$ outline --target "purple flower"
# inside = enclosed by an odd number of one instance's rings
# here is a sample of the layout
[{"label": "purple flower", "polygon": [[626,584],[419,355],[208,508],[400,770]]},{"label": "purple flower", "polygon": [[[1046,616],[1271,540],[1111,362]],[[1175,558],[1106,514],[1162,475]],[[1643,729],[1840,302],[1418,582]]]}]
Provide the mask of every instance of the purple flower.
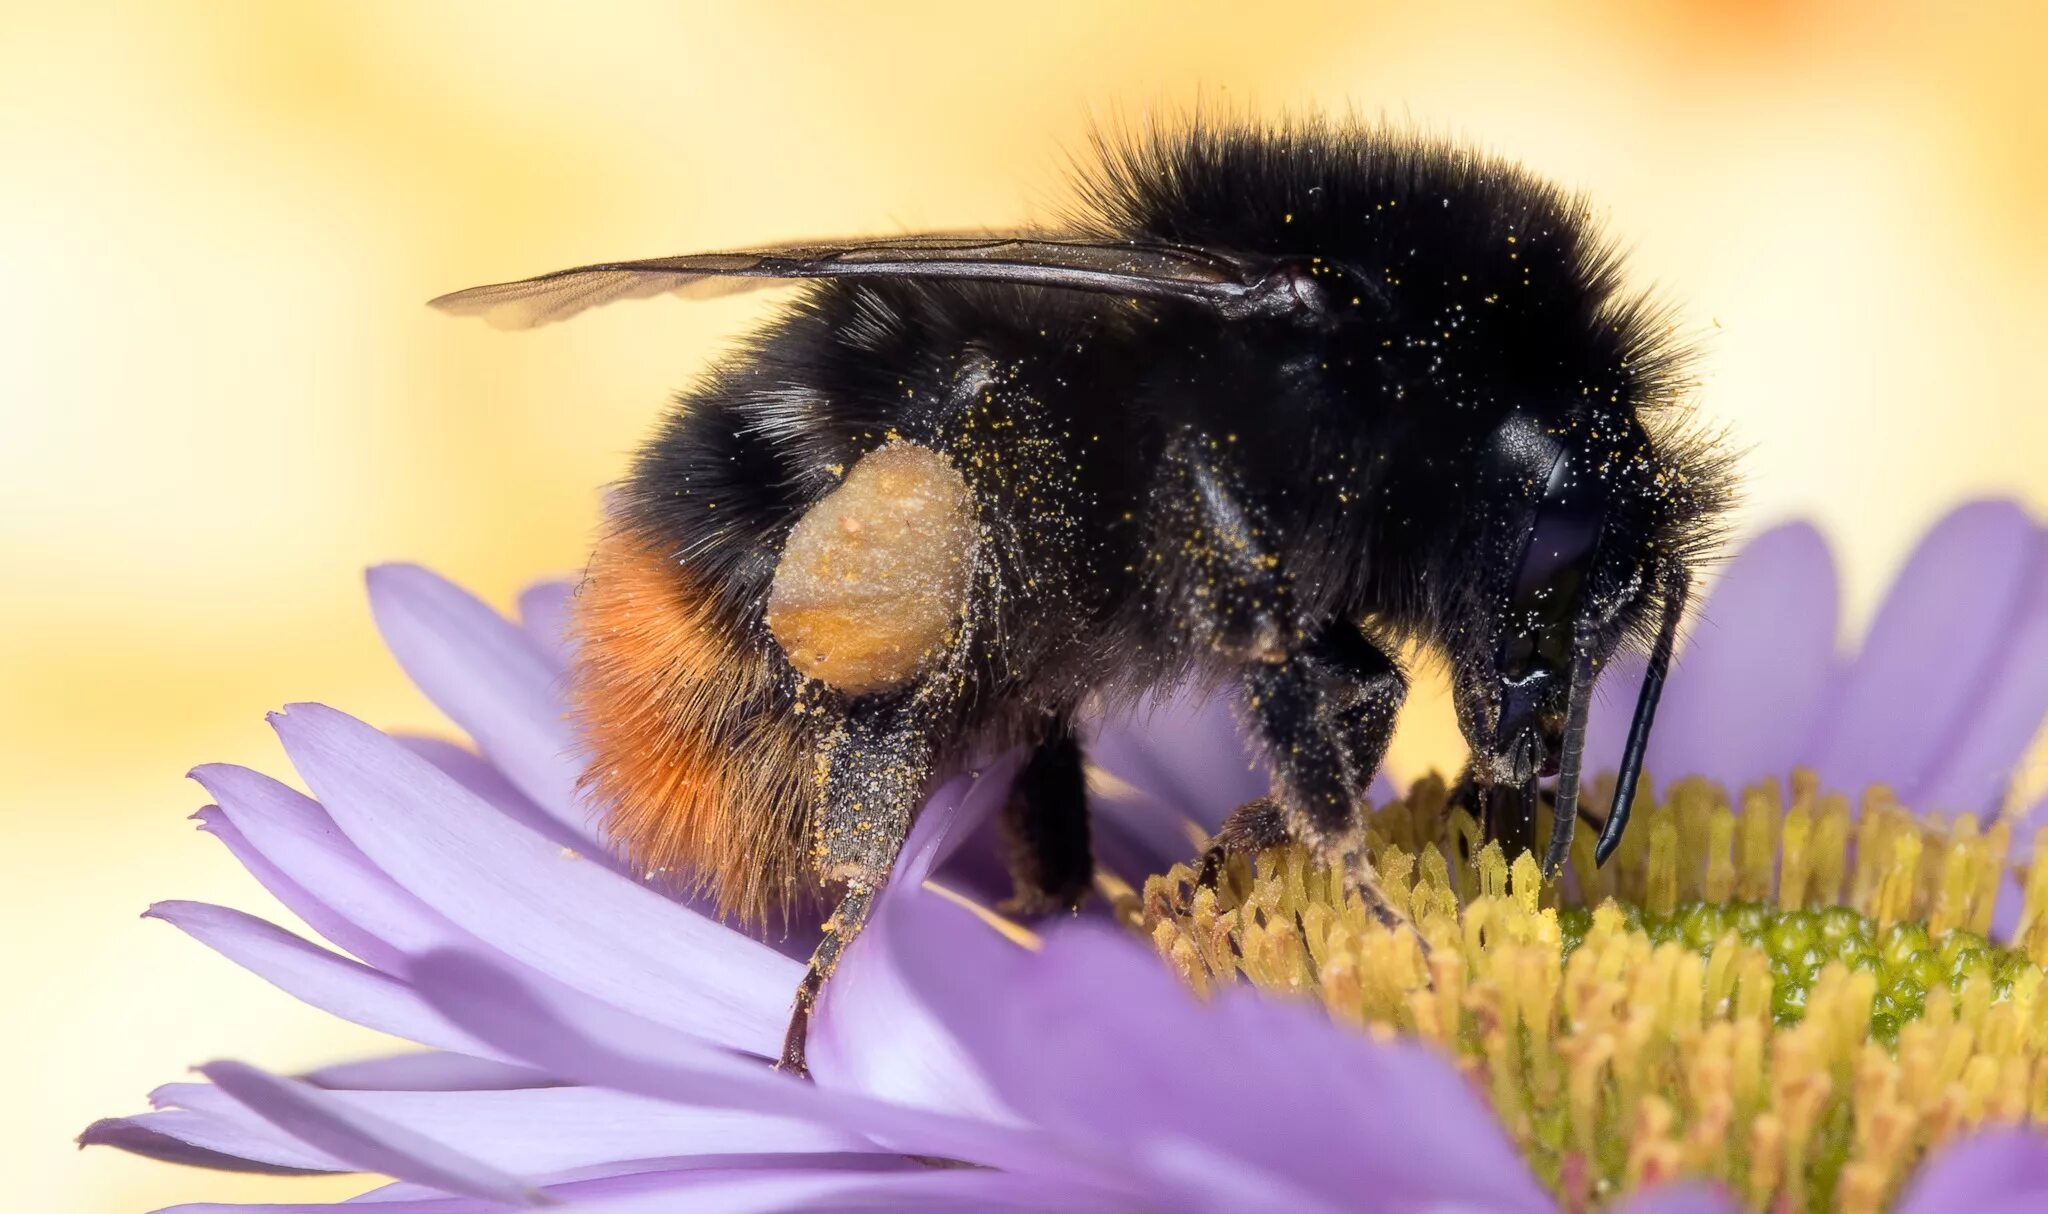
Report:
[{"label": "purple flower", "polygon": [[[557,690],[566,664],[562,587],[529,592],[518,627],[424,570],[391,567],[371,575],[372,607],[398,660],[480,751],[385,735],[331,708],[299,705],[272,721],[311,798],[251,770],[209,766],[193,773],[216,802],[198,816],[259,881],[341,952],[226,907],[164,902],[150,911],[313,1006],[429,1048],[288,1079],[229,1061],[152,1094],[155,1111],[96,1123],[80,1138],[178,1162],[265,1171],[365,1171],[395,1178],[373,1200],[392,1214],[457,1214],[552,1202],[587,1211],[847,1209],[1330,1209],[1539,1212],[1553,1206],[1476,1090],[1449,1061],[1419,1046],[1378,1042],[1307,1007],[1235,989],[1198,1001],[1140,944],[1104,921],[1069,922],[1021,948],[944,889],[992,892],[986,824],[1013,767],[1007,756],[940,789],[925,808],[877,916],[829,986],[812,1033],[813,1084],[771,1070],[807,940],[753,940],[639,882],[595,840]],[[1651,757],[1664,769],[1740,780],[1823,754],[1829,779],[1853,785],[1883,775],[1967,808],[1989,803],[2048,703],[2048,614],[2041,534],[2009,507],[1987,504],[1952,515],[1915,556],[1858,663],[1835,658],[1833,572],[1809,528],[1773,531],[1742,554],[1712,599]],[[1222,702],[1178,696],[1136,721],[1103,724],[1092,755],[1110,776],[1099,799],[1103,860],[1134,881],[1192,852],[1192,834],[1262,788]],[[1922,1170],[1901,1210],[2031,1209],[2048,1199],[2048,1139],[2008,1132],[1978,1136]],[[1639,1212],[1733,1209],[1711,1189],[1680,1185],[1629,1202]],[[1964,621],[1998,572],[2016,587],[1983,622]],[[1939,708],[1935,740],[1908,756],[1906,745]]]}]

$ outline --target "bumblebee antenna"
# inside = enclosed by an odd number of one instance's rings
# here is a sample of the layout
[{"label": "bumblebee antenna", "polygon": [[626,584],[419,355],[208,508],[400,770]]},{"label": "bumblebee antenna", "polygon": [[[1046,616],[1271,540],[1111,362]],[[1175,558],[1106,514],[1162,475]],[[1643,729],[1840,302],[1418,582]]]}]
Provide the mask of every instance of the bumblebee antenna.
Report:
[{"label": "bumblebee antenna", "polygon": [[[1650,655],[1619,768],[1613,805],[1595,849],[1595,864],[1603,865],[1618,845],[1627,824],[1649,736],[1675,644],[1677,630],[1686,605],[1690,586],[1689,574],[1677,567],[1667,578],[1665,608],[1658,636]],[[1567,749],[1568,762],[1573,752]]]},{"label": "bumblebee antenna", "polygon": [[1576,824],[1583,750],[1590,706],[1594,667],[1591,650],[1581,639],[1567,689],[1566,721],[1562,739],[1560,764],[1555,791],[1552,833],[1543,864],[1544,876],[1549,879],[1557,874],[1569,853]]}]

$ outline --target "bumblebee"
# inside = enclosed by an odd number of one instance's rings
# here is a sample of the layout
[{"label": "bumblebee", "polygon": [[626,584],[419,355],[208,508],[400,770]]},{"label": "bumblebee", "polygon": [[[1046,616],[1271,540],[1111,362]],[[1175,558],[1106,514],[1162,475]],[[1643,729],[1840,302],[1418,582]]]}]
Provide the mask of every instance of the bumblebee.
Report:
[{"label": "bumblebee", "polygon": [[1412,642],[1446,658],[1485,832],[1513,851],[1533,844],[1539,796],[1555,803],[1545,871],[1557,872],[1574,833],[1587,712],[1599,672],[1624,645],[1648,650],[1648,667],[1597,856],[1619,842],[1687,595],[1730,497],[1729,461],[1683,421],[1685,347],[1659,309],[1622,286],[1620,260],[1580,199],[1497,157],[1376,127],[1307,122],[1281,127],[1207,122],[1105,142],[1069,216],[1039,231],[884,238],[601,264],[441,296],[436,306],[518,327],[549,322],[613,300],[811,279],[783,312],[678,401],[624,478],[578,597],[575,707],[590,754],[586,785],[619,845],[646,868],[686,874],[734,916],[759,917],[823,891],[838,899],[796,998],[782,1065],[799,1072],[812,1002],[872,907],[933,778],[994,747],[1029,748],[1002,820],[1020,905],[1036,912],[1076,907],[1092,881],[1081,718],[1169,686],[1232,687],[1273,768],[1273,794],[1231,818],[1218,847],[1257,847],[1290,837],[1326,852],[1384,918],[1358,825],[1409,683],[1396,655]]}]

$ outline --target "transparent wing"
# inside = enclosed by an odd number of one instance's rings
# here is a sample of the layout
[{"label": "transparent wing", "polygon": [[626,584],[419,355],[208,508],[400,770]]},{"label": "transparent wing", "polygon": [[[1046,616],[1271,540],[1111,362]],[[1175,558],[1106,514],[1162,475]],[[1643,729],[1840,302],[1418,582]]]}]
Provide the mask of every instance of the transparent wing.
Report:
[{"label": "transparent wing", "polygon": [[1185,299],[1227,311],[1284,309],[1302,300],[1269,270],[1216,251],[1171,246],[993,236],[915,236],[892,239],[686,255],[576,267],[517,281],[476,287],[435,298],[430,305],[453,314],[482,316],[499,327],[522,328],[550,323],[606,303],[673,293],[693,297],[718,295],[789,279],[841,277],[972,280],[1036,285],[1145,298]]}]

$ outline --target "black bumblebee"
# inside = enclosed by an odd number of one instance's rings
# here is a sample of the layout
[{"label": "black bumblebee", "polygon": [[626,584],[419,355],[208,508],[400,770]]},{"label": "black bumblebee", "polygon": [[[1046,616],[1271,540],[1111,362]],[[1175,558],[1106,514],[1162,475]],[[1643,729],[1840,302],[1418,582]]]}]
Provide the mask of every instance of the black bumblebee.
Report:
[{"label": "black bumblebee", "polygon": [[1650,662],[1599,857],[1618,842],[1695,565],[1711,548],[1731,483],[1725,459],[1673,425],[1685,353],[1656,309],[1621,288],[1619,260],[1579,199],[1488,155],[1374,128],[1307,123],[1280,129],[1206,123],[1107,144],[1064,223],[1027,234],[901,237],[596,265],[443,296],[440,308],[530,326],[620,298],[722,290],[770,279],[815,279],[786,311],[681,400],[633,464],[579,596],[578,710],[592,758],[587,780],[617,840],[646,866],[691,875],[734,913],[757,916],[826,888],[840,897],[797,999],[783,1064],[799,1071],[810,1004],[865,918],[934,774],[994,745],[1032,748],[1004,819],[1022,906],[1074,907],[1092,878],[1078,714],[1172,684],[1236,685],[1276,773],[1273,797],[1240,811],[1223,843],[1254,847],[1287,835],[1327,850],[1383,912],[1357,844],[1362,794],[1383,759],[1407,685],[1394,647],[1419,640],[1448,658],[1486,832],[1514,849],[1530,845],[1541,777],[1556,776],[1549,872],[1561,863],[1575,822],[1584,729],[1595,678],[1621,645],[1646,646]]}]

